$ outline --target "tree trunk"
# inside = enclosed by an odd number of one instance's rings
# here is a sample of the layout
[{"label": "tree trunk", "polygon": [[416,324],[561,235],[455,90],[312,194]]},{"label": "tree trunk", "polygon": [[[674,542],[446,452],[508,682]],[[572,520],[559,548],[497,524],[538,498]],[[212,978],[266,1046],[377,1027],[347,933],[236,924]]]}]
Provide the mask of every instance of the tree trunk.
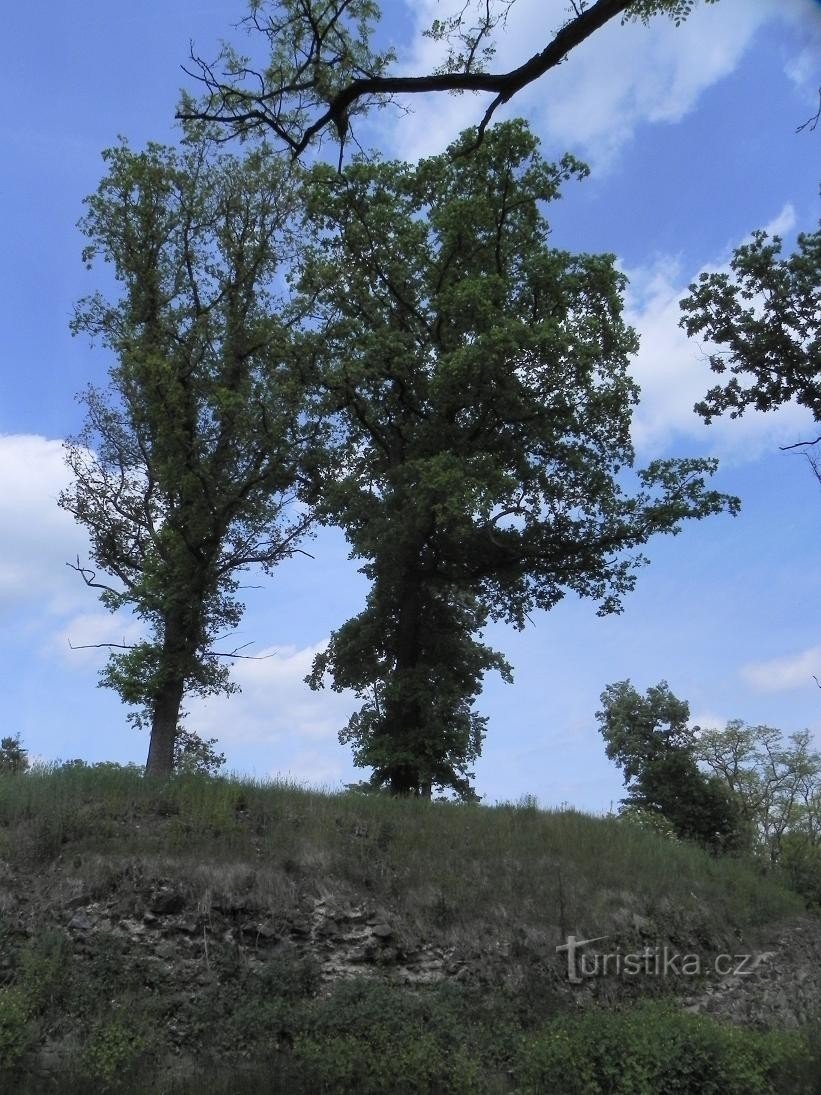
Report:
[{"label": "tree trunk", "polygon": [[[403,675],[416,668],[419,655],[419,639],[421,619],[421,584],[417,576],[406,581],[400,603],[394,671],[400,690],[398,698],[389,705],[386,714],[386,728],[390,737],[400,748],[410,739],[418,738],[419,723],[421,716],[418,698],[402,695]],[[418,767],[411,763],[392,763],[388,762],[385,770],[391,795],[399,796],[419,796],[421,779]]]},{"label": "tree trunk", "polygon": [[173,756],[184,687],[183,677],[176,677],[165,684],[156,696],[153,704],[151,734],[145,773],[148,777],[165,778],[173,774]]},{"label": "tree trunk", "polygon": [[192,634],[192,628],[188,626],[179,611],[172,611],[165,617],[161,661],[158,673],[160,683],[153,698],[151,734],[145,774],[149,777],[167,778],[173,774],[173,756],[185,684],[185,672],[190,656],[188,635]]}]

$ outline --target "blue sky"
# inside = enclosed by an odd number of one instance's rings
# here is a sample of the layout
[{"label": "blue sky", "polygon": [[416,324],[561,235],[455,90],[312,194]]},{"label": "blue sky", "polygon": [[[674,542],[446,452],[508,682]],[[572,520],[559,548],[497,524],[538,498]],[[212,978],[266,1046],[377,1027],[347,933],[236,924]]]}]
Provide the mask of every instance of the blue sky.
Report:
[{"label": "blue sky", "polygon": [[[649,28],[609,26],[509,105],[508,113],[528,116],[550,158],[569,150],[592,164],[591,178],[571,186],[550,212],[557,247],[615,253],[631,281],[627,312],[643,339],[634,370],[644,392],[634,428],[640,466],[656,456],[715,455],[722,461],[716,484],[744,501],[741,516],[712,518],[647,546],[650,560],[621,616],[599,619],[592,604],[569,598],[522,633],[492,626],[486,637],[514,663],[515,685],[490,677],[478,706],[491,719],[475,786],[490,801],[534,793],[546,805],[568,802],[589,810],[605,810],[623,794],[620,775],[605,757],[594,716],[604,686],[628,677],[642,690],[664,677],[702,725],[734,718],[821,733],[821,641],[819,637],[821,490],[800,458],[777,447],[814,432],[798,408],[703,426],[690,409],[710,383],[699,346],[678,330],[678,300],[701,269],[718,269],[752,229],[770,224],[791,248],[796,232],[817,225],[821,134],[794,131],[814,110],[821,77],[821,7],[812,0],[723,0],[715,7],[700,6],[682,29],[658,20]],[[1,734],[20,732],[33,755],[144,761],[147,740],[128,728],[117,696],[95,687],[102,651],[70,651],[68,643],[116,640],[132,634],[130,621],[111,619],[64,563],[84,551],[84,538],[54,501],[66,481],[60,442],[82,424],[74,393],[105,376],[106,356],[67,331],[74,300],[100,286],[103,273],[84,271],[76,221],[103,171],[99,153],[122,133],[133,144],[175,140],[173,113],[190,38],[208,56],[243,13],[243,3],[148,0],[113,11],[100,0],[58,6],[36,25],[22,5],[5,14],[7,58],[0,72],[0,138],[6,154],[0,181],[0,310],[0,611],[4,698]],[[189,704],[191,727],[218,739],[233,769],[333,786],[358,776],[335,735],[354,705],[350,697],[309,691],[301,680],[331,630],[361,608],[366,587],[339,534],[324,530],[310,548],[316,559],[295,558],[249,596],[239,639],[274,657],[236,664],[240,696]],[[439,151],[481,108],[475,98],[439,96],[414,103],[410,116],[381,112],[365,136],[388,155],[412,158]],[[383,34],[395,42],[403,70],[418,71],[435,61],[435,47],[420,31],[449,7],[447,0],[386,0]],[[522,61],[563,19],[565,0],[518,0],[498,50],[499,67]]]}]

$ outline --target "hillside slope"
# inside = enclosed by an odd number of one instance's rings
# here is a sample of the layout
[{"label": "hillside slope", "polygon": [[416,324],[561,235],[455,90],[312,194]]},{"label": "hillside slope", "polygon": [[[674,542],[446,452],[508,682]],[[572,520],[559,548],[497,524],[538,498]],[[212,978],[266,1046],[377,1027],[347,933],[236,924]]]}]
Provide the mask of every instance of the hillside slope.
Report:
[{"label": "hillside slope", "polygon": [[[636,1039],[655,1029],[654,1045],[710,1036],[713,1054],[751,1061],[737,1091],[813,1090],[811,1049],[778,1030],[814,1023],[821,999],[821,922],[803,914],[799,899],[743,863],[717,859],[615,820],[521,806],[481,807],[314,793],[283,785],[187,777],[159,785],[144,782],[137,772],[112,767],[41,771],[0,779],[0,1011],[0,1065],[19,1091],[87,1091],[90,1077],[97,1091],[541,1091],[549,1078],[565,1076],[557,1090],[651,1092],[659,1087],[603,1086],[600,1076],[581,1072],[572,1039],[595,1037],[583,1025],[637,1014]],[[748,1033],[716,1027],[692,1013],[715,1014],[773,1034]],[[567,939],[592,940],[569,964]],[[621,1027],[617,1038],[636,1059],[652,1049],[632,1047]],[[631,972],[627,957],[641,955],[642,967]]]}]

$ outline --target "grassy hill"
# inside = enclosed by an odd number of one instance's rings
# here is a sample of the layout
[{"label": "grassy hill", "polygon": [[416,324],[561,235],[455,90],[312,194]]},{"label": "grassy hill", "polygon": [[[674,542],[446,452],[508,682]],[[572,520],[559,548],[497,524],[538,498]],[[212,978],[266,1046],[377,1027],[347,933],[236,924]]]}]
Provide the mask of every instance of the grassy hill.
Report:
[{"label": "grassy hill", "polygon": [[[662,1092],[812,1092],[821,1069],[815,1048],[816,983],[781,984],[772,964],[756,977],[766,999],[745,1028],[702,1015],[733,986],[713,970],[715,955],[757,954],[780,931],[799,931],[809,957],[820,936],[798,897],[748,863],[713,857],[616,819],[537,809],[531,804],[482,807],[310,792],[288,785],[190,776],[159,784],[141,780],[139,771],[105,766],[47,769],[0,778],[0,1089],[24,1092],[541,1092],[640,1095]],[[597,938],[602,953],[696,955],[699,971],[627,974],[622,966],[571,984],[566,952],[556,952],[568,937]]]}]

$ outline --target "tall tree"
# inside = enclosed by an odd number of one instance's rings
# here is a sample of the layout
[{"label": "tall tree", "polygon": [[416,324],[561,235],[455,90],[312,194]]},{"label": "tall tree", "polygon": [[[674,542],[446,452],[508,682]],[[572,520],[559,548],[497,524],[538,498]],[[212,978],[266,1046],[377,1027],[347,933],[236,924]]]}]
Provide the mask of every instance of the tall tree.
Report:
[{"label": "tall tree", "polygon": [[[312,442],[303,420],[304,393],[295,378],[291,332],[275,282],[291,253],[290,221],[295,199],[293,171],[262,147],[242,160],[211,155],[207,143],[194,140],[179,152],[153,144],[136,153],[123,144],[103,153],[108,170],[80,223],[89,240],[83,260],[106,260],[122,290],[111,300],[98,293],[79,303],[72,328],[100,341],[113,356],[108,392],[90,388],[82,398],[88,415],[83,433],[67,444],[67,462],[75,479],[59,501],[89,531],[91,564],[75,567],[109,610],[128,608],[148,627],[149,637],[111,655],[100,682],[115,689],[127,704],[142,705],[151,727],[147,775],[171,773],[183,695],[233,691],[228,666],[213,646],[239,623],[244,606],[235,598],[239,572],[254,565],[268,571],[295,551],[311,520],[309,511],[294,506],[302,458]],[[100,581],[94,566],[109,577]]]},{"label": "tall tree", "polygon": [[551,609],[569,592],[598,601],[600,614],[619,611],[643,557],[635,551],[657,532],[677,533],[683,520],[736,509],[736,500],[705,488],[714,460],[661,460],[641,471],[631,494],[627,473],[635,461],[629,430],[638,390],[628,371],[638,338],[621,318],[624,280],[610,255],[575,255],[551,249],[540,203],[556,199],[561,183],[586,171],[569,156],[558,165],[544,163],[524,122],[496,126],[472,156],[457,155],[476,141],[471,130],[446,154],[411,165],[359,160],[340,175],[325,167],[314,168],[309,211],[315,242],[307,250],[301,288],[313,303],[316,329],[306,336],[306,353],[315,363],[313,384],[339,425],[334,475],[322,485],[321,519],[341,525],[372,584],[365,610],[334,633],[310,680],[317,687],[328,670],[336,688],[353,688],[366,702],[345,731],[358,763],[374,768],[373,782],[397,793],[428,794],[433,784],[469,793],[468,766],[479,753],[484,722],[471,708],[487,669],[510,673],[503,658],[477,640],[488,619],[506,620],[521,629],[531,609]]},{"label": "tall tree", "polygon": [[570,0],[571,18],[533,55],[509,71],[487,72],[485,67],[495,55],[494,37],[516,0],[466,0],[450,15],[434,21],[426,36],[449,44],[446,61],[437,71],[416,75],[390,75],[396,57],[392,51],[375,49],[373,32],[382,12],[375,0],[249,0],[249,14],[242,22],[247,31],[263,39],[271,58],[261,70],[254,67],[250,58],[228,44],[213,64],[192,52],[189,74],[205,88],[202,101],[185,94],[177,117],[188,121],[203,120],[220,125],[228,137],[262,133],[298,157],[315,140],[330,133],[339,143],[340,164],[354,117],[401,96],[446,91],[486,93],[492,96],[474,136],[479,143],[495,112],[524,88],[563,62],[569,53],[614,18],[647,20],[664,13],[679,24],[690,14],[697,0]]}]

